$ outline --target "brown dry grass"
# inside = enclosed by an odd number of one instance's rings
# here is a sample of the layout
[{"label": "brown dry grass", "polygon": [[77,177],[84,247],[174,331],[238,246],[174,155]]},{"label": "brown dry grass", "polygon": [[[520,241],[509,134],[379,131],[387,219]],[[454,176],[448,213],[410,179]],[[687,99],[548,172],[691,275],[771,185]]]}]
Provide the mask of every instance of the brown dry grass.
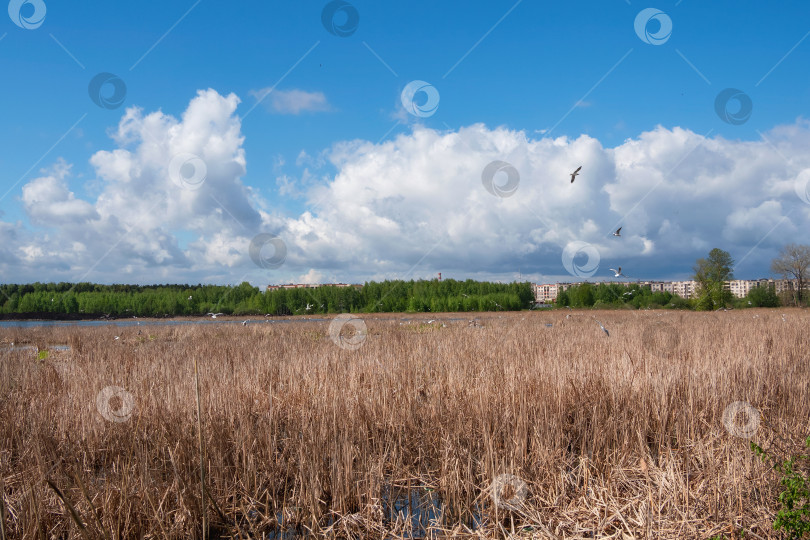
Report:
[{"label": "brown dry grass", "polygon": [[[481,315],[479,328],[462,321],[400,324],[400,316],[367,317],[368,335],[357,351],[337,346],[328,335],[328,323],[221,325],[132,328],[0,329],[0,345],[68,343],[73,348],[39,361],[33,351],[0,352],[0,477],[6,534],[11,538],[201,538],[204,511],[213,537],[262,537],[283,526],[327,536],[384,538],[426,534],[465,537],[604,538],[705,538],[718,534],[771,538],[777,488],[773,474],[748,450],[748,440],[730,435],[722,421],[723,410],[734,401],[750,402],[763,416],[753,439],[767,447],[777,436],[797,440],[810,432],[809,312],[747,310],[715,313],[563,311]],[[135,408],[124,422],[105,421],[96,404],[100,390],[115,384],[131,394]],[[442,507],[441,515],[420,525],[388,503],[410,495],[412,505],[432,499]],[[207,506],[202,506],[194,359],[198,362]],[[503,473],[525,481],[524,499],[516,482],[504,487],[498,508],[491,485]],[[114,396],[109,405],[117,411],[124,401]],[[605,337],[594,316],[611,332]]]}]

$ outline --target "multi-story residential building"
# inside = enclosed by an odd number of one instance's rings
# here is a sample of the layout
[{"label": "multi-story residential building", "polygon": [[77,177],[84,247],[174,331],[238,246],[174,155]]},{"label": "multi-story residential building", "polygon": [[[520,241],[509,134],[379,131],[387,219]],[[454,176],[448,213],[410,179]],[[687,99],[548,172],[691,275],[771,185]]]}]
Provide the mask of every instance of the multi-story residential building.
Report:
[{"label": "multi-story residential building", "polygon": [[535,301],[541,303],[548,303],[556,301],[558,293],[558,284],[533,284]]},{"label": "multi-story residential building", "polygon": [[746,297],[752,289],[760,287],[766,287],[773,284],[773,280],[765,279],[759,279],[757,280],[733,280],[726,282],[726,286],[735,297],[740,298]]},{"label": "multi-story residential building", "polygon": [[[773,284],[777,294],[784,292],[791,292],[795,291],[798,287],[798,280],[779,279],[777,280],[769,280],[769,282]],[[810,287],[810,283],[805,282],[804,287],[806,289]]]},{"label": "multi-story residential building", "polygon": [[[755,280],[733,280],[726,282],[726,287],[735,297],[740,298],[746,297],[752,289],[760,287],[773,287],[777,294],[795,291],[798,285],[797,280],[777,279],[757,279]],[[686,280],[682,281],[670,281],[604,282],[608,283],[616,283],[624,285],[635,283],[643,287],[650,287],[652,292],[669,292],[686,299],[693,298],[697,294],[698,284],[695,280]],[[533,288],[536,302],[546,303],[555,301],[559,293],[567,290],[574,285],[581,285],[582,281],[575,283],[534,284]],[[810,290],[810,281],[804,287]]]},{"label": "multi-story residential building", "polygon": [[654,282],[647,281],[639,283],[642,287],[649,286],[652,292],[664,292],[666,284],[665,282]]},{"label": "multi-story residential building", "polygon": [[[697,289],[697,282],[693,280],[688,280],[682,281],[665,282],[665,290],[686,299],[692,298],[695,294]],[[668,284],[672,287],[669,291],[666,286]]]}]

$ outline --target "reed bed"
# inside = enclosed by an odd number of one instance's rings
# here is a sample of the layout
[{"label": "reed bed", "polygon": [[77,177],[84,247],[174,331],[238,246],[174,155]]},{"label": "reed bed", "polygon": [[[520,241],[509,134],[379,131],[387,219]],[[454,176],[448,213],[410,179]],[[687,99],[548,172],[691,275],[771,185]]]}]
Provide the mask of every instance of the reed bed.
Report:
[{"label": "reed bed", "polygon": [[[771,524],[777,510],[778,478],[749,450],[749,438],[767,448],[776,441],[799,441],[810,433],[810,312],[753,310],[706,313],[658,311],[557,311],[468,316],[442,313],[431,323],[419,315],[364,315],[365,331],[351,336],[352,326],[321,321],[184,326],[0,328],[0,479],[3,525],[6,538],[277,538],[299,536],[351,538],[468,537],[481,538],[706,538],[716,535],[777,538]],[[730,405],[752,413],[728,417]],[[52,344],[68,344],[69,350],[47,349]]]}]

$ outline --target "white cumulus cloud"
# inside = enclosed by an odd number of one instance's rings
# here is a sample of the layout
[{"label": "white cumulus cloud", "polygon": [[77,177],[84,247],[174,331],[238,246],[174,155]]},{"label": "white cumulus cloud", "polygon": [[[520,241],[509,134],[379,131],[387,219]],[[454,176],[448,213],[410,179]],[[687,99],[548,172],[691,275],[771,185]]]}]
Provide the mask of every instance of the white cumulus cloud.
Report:
[{"label": "white cumulus cloud", "polygon": [[270,111],[282,114],[288,114],[297,115],[303,112],[318,112],[329,111],[331,108],[324,93],[319,91],[311,92],[298,89],[284,90],[279,90],[271,88],[251,91],[251,95],[256,98],[258,102],[262,102]]},{"label": "white cumulus cloud", "polygon": [[[435,276],[512,280],[518,274],[537,281],[566,278],[561,253],[571,241],[587,242],[598,250],[601,265],[592,279],[610,278],[607,268],[620,266],[633,278],[652,279],[687,276],[694,261],[716,246],[727,250],[755,275],[765,275],[778,248],[810,228],[810,206],[797,190],[810,168],[810,125],[803,120],[765,132],[766,141],[743,141],[706,137],[684,128],[657,127],[609,148],[592,136],[557,137],[477,124],[444,132],[419,125],[387,142],[339,141],[313,158],[301,153],[291,164],[297,171],[273,171],[281,194],[275,201],[262,200],[246,182],[247,162],[236,94],[222,95],[211,89],[197,92],[180,118],[158,111],[146,112],[136,107],[128,108],[113,132],[111,146],[88,157],[97,177],[88,180],[99,192],[93,200],[79,198],[69,164],[60,160],[23,186],[20,201],[30,225],[0,221],[0,270],[9,281],[82,280],[113,282],[241,282],[247,275],[256,283],[335,281]],[[249,258],[250,241],[259,233],[277,234],[286,245],[286,260],[272,273],[258,268]],[[326,101],[299,101],[299,112]],[[491,178],[481,177],[491,163],[499,161]],[[581,165],[581,172],[571,184],[570,173]],[[621,238],[611,235],[621,225]]]}]

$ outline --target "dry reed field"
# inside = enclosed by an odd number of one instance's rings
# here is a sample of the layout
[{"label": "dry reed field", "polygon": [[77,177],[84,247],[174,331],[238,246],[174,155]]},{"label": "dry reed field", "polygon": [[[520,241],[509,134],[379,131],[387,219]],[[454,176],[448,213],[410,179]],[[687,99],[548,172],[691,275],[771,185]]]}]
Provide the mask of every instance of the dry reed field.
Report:
[{"label": "dry reed field", "polygon": [[[778,538],[771,525],[777,509],[778,479],[749,449],[749,438],[766,447],[800,441],[810,433],[810,312],[786,309],[702,313],[659,311],[568,311],[477,314],[440,314],[432,324],[422,315],[367,315],[358,320],[168,326],[0,329],[0,473],[4,531],[7,538],[253,538],[310,536],[352,538],[449,537],[504,538],[706,538],[724,534],[729,538]],[[47,349],[52,344],[69,345],[69,350]]]}]

